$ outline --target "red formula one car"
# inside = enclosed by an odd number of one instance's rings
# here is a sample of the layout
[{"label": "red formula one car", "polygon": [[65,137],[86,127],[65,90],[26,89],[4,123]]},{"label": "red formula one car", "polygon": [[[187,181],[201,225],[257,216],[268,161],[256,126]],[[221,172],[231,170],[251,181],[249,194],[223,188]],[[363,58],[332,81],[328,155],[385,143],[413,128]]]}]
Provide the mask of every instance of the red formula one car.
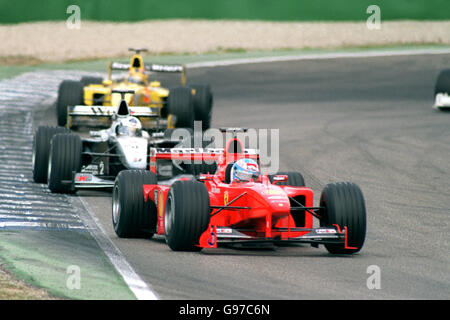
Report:
[{"label": "red formula one car", "polygon": [[[246,182],[232,182],[230,176],[230,171],[235,161],[244,158],[254,159],[259,162],[259,153],[253,149],[244,149],[240,140],[233,138],[227,142],[225,149],[170,149],[152,148],[150,158],[150,170],[143,171],[135,170],[122,171],[117,177],[113,191],[113,202],[112,215],[115,232],[120,237],[137,237],[156,234],[165,236],[166,242],[173,251],[195,251],[204,248],[215,248],[219,245],[244,245],[291,243],[308,243],[315,247],[322,243],[330,253],[349,254],[358,252],[363,246],[366,230],[366,214],[364,197],[359,187],[353,183],[345,182],[328,184],[322,192],[319,206],[313,206],[313,190],[304,186],[303,177],[297,172],[280,173],[275,175],[261,175],[254,180]],[[173,162],[192,161],[198,175],[179,175],[169,180],[157,182],[158,164],[165,161]],[[320,227],[313,227],[313,218],[319,219]]]}]

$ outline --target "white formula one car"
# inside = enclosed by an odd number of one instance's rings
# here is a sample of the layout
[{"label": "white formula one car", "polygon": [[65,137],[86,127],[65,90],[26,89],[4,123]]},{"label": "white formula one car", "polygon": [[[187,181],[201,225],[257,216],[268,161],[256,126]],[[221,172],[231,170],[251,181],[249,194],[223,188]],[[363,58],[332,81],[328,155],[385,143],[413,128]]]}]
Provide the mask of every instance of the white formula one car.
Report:
[{"label": "white formula one car", "polygon": [[[172,141],[165,131],[149,133],[143,130],[138,117],[155,117],[154,111],[149,107],[129,107],[126,101],[122,99],[118,107],[114,112],[94,109],[103,108],[98,106],[75,106],[73,110],[74,115],[111,117],[113,121],[110,128],[97,131],[89,131],[89,138],[82,138],[78,135],[70,132],[68,128],[40,126],[35,135],[33,149],[33,177],[35,182],[42,183],[47,183],[50,190],[57,193],[70,193],[82,188],[113,188],[115,178],[120,171],[127,169],[145,169],[149,167],[148,159],[150,147],[157,147],[170,148],[176,145],[181,141]],[[129,91],[119,91],[124,95]]]},{"label": "white formula one car", "polygon": [[434,93],[435,97],[434,108],[439,110],[446,109],[450,110],[450,69],[446,69],[441,71],[437,79],[435,86],[435,91]]}]

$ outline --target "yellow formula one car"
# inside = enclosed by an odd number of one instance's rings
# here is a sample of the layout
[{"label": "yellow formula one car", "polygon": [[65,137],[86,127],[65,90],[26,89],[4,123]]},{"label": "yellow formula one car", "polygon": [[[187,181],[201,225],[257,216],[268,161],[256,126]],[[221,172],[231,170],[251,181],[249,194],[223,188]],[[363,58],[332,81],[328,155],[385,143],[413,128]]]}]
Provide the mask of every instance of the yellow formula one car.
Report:
[{"label": "yellow formula one car", "polygon": [[[186,85],[185,65],[149,64],[144,64],[140,52],[147,51],[146,49],[128,49],[135,52],[129,63],[111,62],[108,67],[108,79],[93,77],[83,77],[80,81],[64,80],[59,87],[56,105],[58,125],[67,127],[86,126],[110,126],[110,118],[99,116],[96,112],[103,109],[94,106],[117,106],[121,98],[120,94],[111,91],[126,91],[135,92],[126,94],[125,98],[130,106],[142,106],[151,107],[157,116],[150,119],[142,119],[142,126],[148,130],[158,130],[177,127],[193,128],[194,121],[202,121],[202,129],[206,130],[210,127],[212,108],[213,96],[209,85]],[[153,72],[176,73],[181,73],[181,85],[170,89],[162,87],[160,82],[149,78]],[[77,116],[76,106],[92,106],[91,111],[97,117]],[[112,79],[112,72],[116,70],[128,72],[127,76],[120,79]]]}]

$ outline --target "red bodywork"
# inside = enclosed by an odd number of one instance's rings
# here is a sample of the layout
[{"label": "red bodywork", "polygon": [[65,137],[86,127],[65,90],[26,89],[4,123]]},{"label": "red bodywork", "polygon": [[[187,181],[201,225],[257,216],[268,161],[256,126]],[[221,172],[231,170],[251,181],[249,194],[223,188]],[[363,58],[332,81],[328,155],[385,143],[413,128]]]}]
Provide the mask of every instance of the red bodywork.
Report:
[{"label": "red bodywork", "polygon": [[[259,155],[243,149],[242,144],[238,139],[233,138],[229,141],[224,149],[211,149],[207,151],[197,152],[191,149],[184,153],[182,149],[174,150],[165,153],[151,152],[150,159],[150,170],[156,173],[156,162],[161,159],[217,161],[218,167],[216,173],[200,175],[199,180],[203,181],[209,193],[211,216],[209,227],[200,238],[198,245],[202,247],[217,247],[217,243],[292,241],[298,242],[321,243],[328,238],[332,241],[346,241],[345,232],[337,227],[327,228],[313,228],[313,212],[307,209],[313,207],[313,191],[306,187],[294,187],[272,184],[267,175],[260,176],[257,181],[241,183],[234,182],[226,183],[225,178],[227,166],[237,160],[243,158],[253,158],[259,162]],[[155,202],[157,209],[157,234],[164,235],[164,220],[166,201],[171,184],[143,185],[144,198]],[[306,209],[297,213],[292,211],[292,197]],[[293,219],[294,214],[299,214],[301,219],[296,219],[298,226]],[[243,150],[243,152],[228,152],[232,149]],[[229,148],[233,145],[240,144],[237,148]],[[282,180],[288,176],[278,176]]]}]

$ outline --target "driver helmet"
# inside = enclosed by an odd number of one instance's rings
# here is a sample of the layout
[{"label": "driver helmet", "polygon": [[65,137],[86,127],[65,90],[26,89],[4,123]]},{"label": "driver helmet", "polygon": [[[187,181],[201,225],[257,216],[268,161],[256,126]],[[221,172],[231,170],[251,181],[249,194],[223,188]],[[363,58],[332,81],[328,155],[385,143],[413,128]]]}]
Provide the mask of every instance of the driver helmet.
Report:
[{"label": "driver helmet", "polygon": [[145,73],[137,71],[131,71],[127,79],[127,80],[129,83],[133,83],[141,85],[145,85],[147,82],[147,76]]},{"label": "driver helmet", "polygon": [[142,126],[139,120],[135,117],[130,116],[126,118],[121,120],[120,121],[117,127],[117,135],[126,136],[139,136],[142,129]]},{"label": "driver helmet", "polygon": [[250,181],[254,178],[259,177],[260,173],[259,166],[257,162],[252,159],[244,158],[235,162],[231,170],[231,180],[234,182],[246,182]]}]

